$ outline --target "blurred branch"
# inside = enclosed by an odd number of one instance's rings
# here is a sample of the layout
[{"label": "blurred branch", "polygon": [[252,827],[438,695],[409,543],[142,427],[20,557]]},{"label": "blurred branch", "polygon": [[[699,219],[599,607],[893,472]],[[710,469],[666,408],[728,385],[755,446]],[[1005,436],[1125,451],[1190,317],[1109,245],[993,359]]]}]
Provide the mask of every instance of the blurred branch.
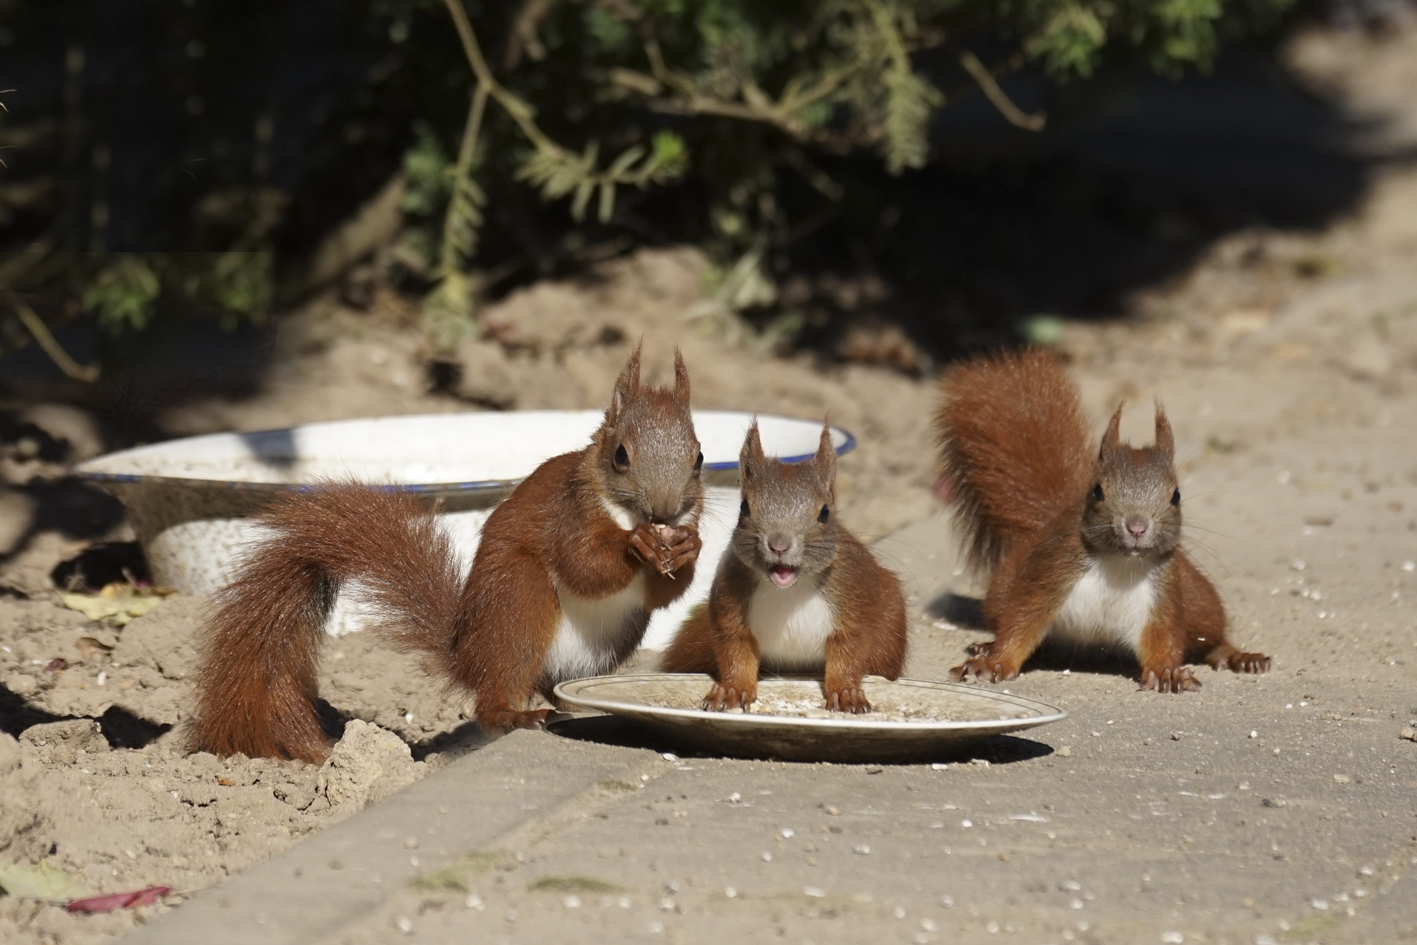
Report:
[{"label": "blurred branch", "polygon": [[856,62],[809,82],[800,76],[790,79],[779,98],[775,101],[750,80],[743,84],[743,101],[724,99],[704,92],[692,78],[668,68],[657,41],[650,39],[643,46],[651,69],[649,74],[626,68],[613,68],[608,76],[613,83],[647,98],[646,106],[661,113],[685,115],[709,115],[772,125],[800,142],[848,148],[864,143],[858,135],[845,135],[811,127],[798,116],[802,110],[830,96],[866,67],[864,63]]},{"label": "blurred branch", "polygon": [[32,336],[36,342],[62,372],[71,378],[90,384],[98,380],[101,368],[97,365],[81,365],[74,361],[58,343],[42,320],[30,306],[11,295],[10,302],[16,315]]},{"label": "blurred branch", "polygon": [[999,85],[993,73],[970,51],[965,51],[959,55],[960,64],[975,80],[984,94],[1006,120],[1018,128],[1038,133],[1044,128],[1046,121],[1046,113],[1030,114],[1024,112],[1013,103]]}]

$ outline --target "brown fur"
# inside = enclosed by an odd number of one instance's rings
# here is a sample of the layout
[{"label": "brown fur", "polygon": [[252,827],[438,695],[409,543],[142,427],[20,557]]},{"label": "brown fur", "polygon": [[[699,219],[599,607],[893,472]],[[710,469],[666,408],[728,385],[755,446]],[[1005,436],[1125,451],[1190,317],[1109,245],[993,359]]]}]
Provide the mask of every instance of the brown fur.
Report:
[{"label": "brown fur", "polygon": [[[547,712],[528,710],[529,699],[558,683],[543,666],[562,615],[557,588],[593,600],[624,590],[640,573],[646,578],[644,608],[632,612],[602,658],[608,669],[623,661],[639,644],[651,611],[679,597],[691,582],[700,543],[696,530],[703,492],[690,416],[688,376],[676,351],[676,384],[671,390],[640,386],[638,350],[622,372],[604,423],[590,447],[543,462],[488,518],[471,571],[463,583],[448,536],[412,494],[329,482],[278,501],[261,518],[277,534],[257,550],[217,601],[197,672],[197,706],[187,743],[192,750],[321,761],[330,750],[315,713],[316,675],[324,625],[339,585],[356,577],[370,587],[384,637],[396,648],[424,653],[430,671],[476,697],[475,718],[486,729],[540,725]],[[604,497],[640,521],[631,530],[620,529],[601,503]],[[624,446],[629,462],[618,462]]]},{"label": "brown fur", "polygon": [[[783,667],[790,670],[823,672],[827,708],[847,712],[871,711],[861,684],[865,674],[897,679],[904,666],[908,624],[900,581],[836,520],[834,495],[835,459],[828,430],[824,429],[817,455],[810,461],[790,466],[764,457],[756,425],[750,431],[742,453],[743,495],[749,513],[740,517],[730,551],[726,553],[711,589],[708,602],[692,611],[660,663],[664,671],[707,673],[715,680],[704,707],[718,710],[748,706],[755,700],[762,657],[758,639],[749,624],[749,604],[778,557],[764,555],[768,535],[796,536],[797,550],[786,558],[799,565],[803,578],[817,580],[832,614],[833,628],[815,665]],[[828,510],[826,523],[816,520],[821,508]]]},{"label": "brown fur", "polygon": [[1114,414],[1096,454],[1090,444],[1074,384],[1056,358],[1036,351],[980,359],[956,369],[943,381],[939,416],[942,462],[954,496],[953,512],[969,563],[990,577],[982,609],[995,639],[951,672],[955,678],[977,677],[995,682],[1015,678],[1047,633],[1092,556],[1132,557],[1148,570],[1158,594],[1137,651],[1143,688],[1172,692],[1197,689],[1201,685],[1184,663],[1193,658],[1241,672],[1266,672],[1270,659],[1259,653],[1243,653],[1226,641],[1226,614],[1218,592],[1180,547],[1181,512],[1174,468],[1174,436],[1162,410],[1156,408],[1156,445],[1136,449],[1119,443],[1120,409]]}]

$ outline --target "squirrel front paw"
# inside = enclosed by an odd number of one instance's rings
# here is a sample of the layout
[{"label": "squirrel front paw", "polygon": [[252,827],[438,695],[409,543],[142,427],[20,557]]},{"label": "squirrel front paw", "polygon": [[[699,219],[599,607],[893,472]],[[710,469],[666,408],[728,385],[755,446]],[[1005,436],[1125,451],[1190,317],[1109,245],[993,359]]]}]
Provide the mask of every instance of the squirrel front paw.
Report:
[{"label": "squirrel front paw", "polygon": [[715,683],[703,701],[702,708],[708,711],[724,711],[740,709],[746,710],[756,699],[756,685],[726,686],[720,683]]},{"label": "squirrel front paw", "polygon": [[872,707],[862,688],[849,686],[827,692],[826,706],[828,710],[852,714],[862,714],[872,712]]},{"label": "squirrel front paw", "polygon": [[661,573],[664,573],[668,549],[665,545],[658,527],[649,523],[641,522],[632,530],[629,540],[629,550],[632,555]]},{"label": "squirrel front paw", "polygon": [[696,561],[702,547],[702,541],[696,529],[689,526],[681,526],[667,532],[661,531],[661,538],[666,543],[667,556],[664,573],[671,574]]},{"label": "squirrel front paw", "polygon": [[672,577],[675,572],[696,561],[702,546],[702,541],[695,528],[688,526],[674,527],[647,523],[641,523],[630,533],[629,548],[633,555],[662,575]]},{"label": "squirrel front paw", "polygon": [[986,655],[974,657],[955,667],[949,672],[954,681],[967,681],[971,679],[996,683],[1018,678],[1019,667],[1006,665],[1003,661],[991,662]]},{"label": "squirrel front paw", "polygon": [[1139,690],[1176,693],[1199,690],[1202,684],[1187,666],[1157,670],[1153,669],[1144,671]]}]

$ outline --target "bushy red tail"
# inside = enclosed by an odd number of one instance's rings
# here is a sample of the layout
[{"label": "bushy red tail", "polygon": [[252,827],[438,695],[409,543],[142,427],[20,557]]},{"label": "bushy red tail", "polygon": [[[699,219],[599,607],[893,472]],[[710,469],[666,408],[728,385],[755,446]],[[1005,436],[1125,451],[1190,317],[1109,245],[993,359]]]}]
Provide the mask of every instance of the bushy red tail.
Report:
[{"label": "bushy red tail", "polygon": [[1077,387],[1057,358],[1040,350],[982,357],[952,369],[941,383],[942,398],[937,418],[942,467],[952,494],[952,510],[969,563],[978,570],[990,571],[1017,537],[1045,528],[1063,508],[1082,501],[1096,462],[1086,420],[1080,407]]},{"label": "bushy red tail", "polygon": [[274,534],[255,548],[231,584],[216,597],[196,676],[197,705],[188,740],[190,750],[321,762],[330,750],[316,713],[317,671],[325,624],[341,583],[357,578],[367,587],[379,629],[395,648],[428,652],[438,664],[446,665],[461,593],[461,573],[448,536],[413,493],[346,483],[322,483],[311,491],[290,494],[275,503],[259,518]]}]

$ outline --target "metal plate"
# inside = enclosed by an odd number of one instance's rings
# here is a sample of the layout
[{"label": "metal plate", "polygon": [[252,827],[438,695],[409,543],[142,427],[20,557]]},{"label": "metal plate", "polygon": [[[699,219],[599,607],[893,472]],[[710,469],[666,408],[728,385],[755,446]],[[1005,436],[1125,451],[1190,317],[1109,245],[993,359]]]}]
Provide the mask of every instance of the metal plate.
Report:
[{"label": "metal plate", "polygon": [[693,674],[646,674],[583,678],[562,683],[554,691],[564,704],[630,719],[695,748],[714,753],[793,760],[846,761],[883,761],[917,759],[949,754],[980,738],[1028,729],[1067,717],[1062,709],[1032,699],[975,686],[905,679],[892,682],[879,677],[867,677],[863,685],[874,711],[860,716],[826,712],[821,680],[805,678],[765,678],[759,681],[758,700],[748,712],[708,712],[699,707],[712,682],[709,676]]}]

